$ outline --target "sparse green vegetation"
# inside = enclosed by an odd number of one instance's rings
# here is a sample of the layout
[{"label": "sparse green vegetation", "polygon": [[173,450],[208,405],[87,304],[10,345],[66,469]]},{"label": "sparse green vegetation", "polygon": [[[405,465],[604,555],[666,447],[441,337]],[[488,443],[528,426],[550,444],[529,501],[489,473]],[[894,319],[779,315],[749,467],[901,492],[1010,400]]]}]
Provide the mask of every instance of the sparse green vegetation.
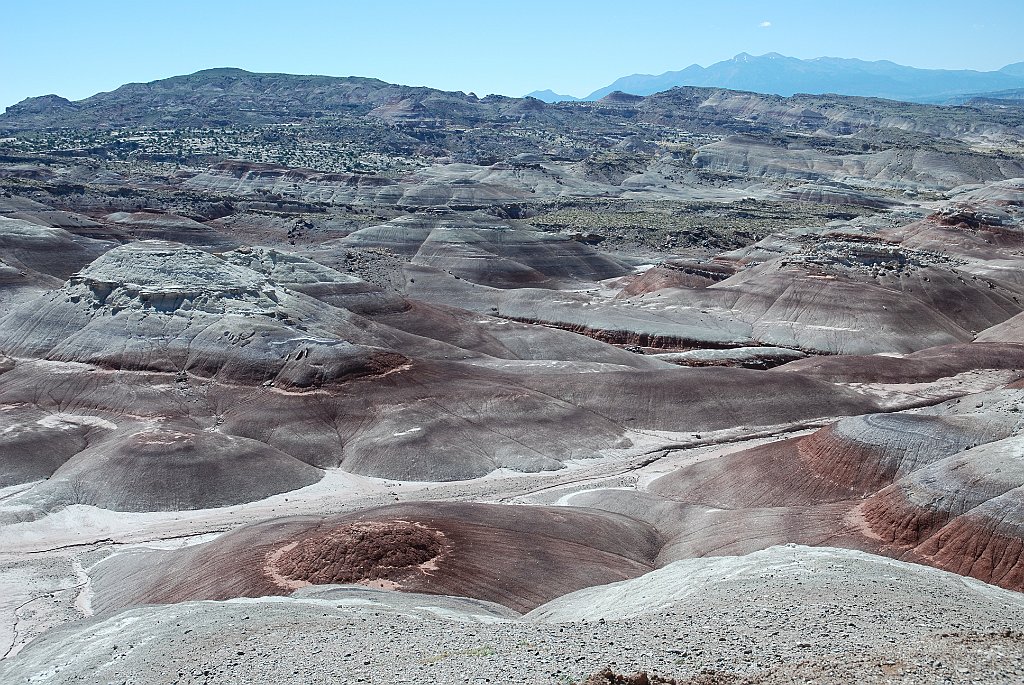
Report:
[{"label": "sparse green vegetation", "polygon": [[728,249],[752,243],[774,231],[792,228],[819,226],[832,220],[872,213],[864,208],[748,200],[731,203],[580,199],[545,205],[529,222],[540,228],[595,233],[603,237],[608,246],[637,241],[644,247],[666,249],[700,246]]},{"label": "sparse green vegetation", "polygon": [[425,665],[434,664],[456,656],[483,657],[493,656],[498,653],[492,646],[484,645],[453,652],[443,652],[435,656],[429,657],[420,661]]}]

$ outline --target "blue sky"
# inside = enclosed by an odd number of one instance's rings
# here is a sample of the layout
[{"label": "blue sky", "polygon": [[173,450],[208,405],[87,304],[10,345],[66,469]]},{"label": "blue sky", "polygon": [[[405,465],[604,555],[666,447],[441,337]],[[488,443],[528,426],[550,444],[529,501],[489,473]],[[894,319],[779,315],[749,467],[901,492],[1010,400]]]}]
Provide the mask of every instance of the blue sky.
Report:
[{"label": "blue sky", "polygon": [[75,100],[134,81],[146,81],[218,66],[233,66],[255,71],[371,76],[395,83],[516,96],[546,87],[565,94],[584,95],[624,75],[678,70],[694,63],[706,65],[746,52],[757,55],[772,51],[803,58],[826,56],[884,59],[919,67],[991,70],[1024,59],[1024,0],[920,1],[732,0],[670,1],[398,0],[383,2],[336,0],[248,1],[228,0],[0,0],[5,30],[0,46],[0,109],[29,96],[55,93]]}]

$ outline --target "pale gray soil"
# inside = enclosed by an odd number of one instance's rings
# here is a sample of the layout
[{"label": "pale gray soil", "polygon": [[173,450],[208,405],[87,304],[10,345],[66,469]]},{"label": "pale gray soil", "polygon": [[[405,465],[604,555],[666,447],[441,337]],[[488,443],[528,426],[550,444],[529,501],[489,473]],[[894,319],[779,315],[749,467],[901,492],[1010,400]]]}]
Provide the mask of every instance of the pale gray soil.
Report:
[{"label": "pale gray soil", "polygon": [[[517,619],[507,609],[474,601],[353,589],[320,590],[307,599],[207,602],[138,609],[60,629],[35,642],[16,659],[0,667],[0,683],[100,683],[571,683],[609,665],[621,673],[644,669],[684,681],[705,671],[715,671],[718,683],[961,683],[1017,683],[1024,677],[1024,596],[935,570],[845,550],[785,546],[739,558],[695,560],[677,563],[634,581],[577,592]],[[669,589],[676,596],[667,604],[656,598]]]}]

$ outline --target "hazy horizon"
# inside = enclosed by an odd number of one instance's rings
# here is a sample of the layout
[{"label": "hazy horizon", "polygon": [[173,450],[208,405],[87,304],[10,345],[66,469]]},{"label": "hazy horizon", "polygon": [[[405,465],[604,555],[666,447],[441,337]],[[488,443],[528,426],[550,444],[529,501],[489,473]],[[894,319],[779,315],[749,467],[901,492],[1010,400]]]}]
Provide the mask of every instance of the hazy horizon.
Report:
[{"label": "hazy horizon", "polygon": [[[318,1],[297,3],[286,10],[268,2],[179,2],[174,9],[116,1],[79,3],[57,0],[8,7],[9,26],[16,29],[0,48],[0,57],[10,68],[0,86],[0,109],[30,97],[53,93],[75,101],[132,82],[145,82],[217,67],[238,67],[249,71],[371,77],[398,84],[514,96],[545,89],[580,97],[632,73],[659,74],[697,64],[707,66],[744,52],[756,55],[773,52],[800,58],[832,57],[890,61],[913,67],[991,71],[1024,59],[1015,34],[1024,21],[1024,4],[1005,1],[974,2],[969,13],[955,2],[860,3],[854,13],[807,2],[739,0],[710,7],[694,3],[640,2],[626,15],[617,2],[566,2],[551,6],[532,0],[482,4],[459,0],[432,3],[392,2],[386,15],[369,7]],[[950,48],[970,44],[970,50]]]}]

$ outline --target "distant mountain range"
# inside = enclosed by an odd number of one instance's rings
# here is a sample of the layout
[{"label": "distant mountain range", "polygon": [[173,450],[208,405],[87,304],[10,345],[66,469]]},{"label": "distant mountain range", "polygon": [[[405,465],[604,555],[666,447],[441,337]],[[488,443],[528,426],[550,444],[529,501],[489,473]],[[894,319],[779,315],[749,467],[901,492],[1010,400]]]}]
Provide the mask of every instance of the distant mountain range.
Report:
[{"label": "distant mountain range", "polygon": [[[458,153],[485,158],[507,158],[509,144],[524,153],[534,152],[522,137],[487,136],[513,123],[540,127],[597,129],[609,109],[629,110],[646,121],[659,123],[702,109],[702,126],[717,134],[747,132],[755,119],[758,126],[769,122],[810,131],[840,123],[824,111],[841,104],[843,128],[872,125],[881,110],[904,123],[889,125],[939,136],[961,135],[964,126],[1020,126],[1024,116],[1024,87],[946,98],[945,102],[996,110],[1015,109],[1010,120],[998,112],[972,112],[965,118],[929,103],[884,102],[840,94],[805,94],[786,97],[771,93],[742,93],[708,86],[684,86],[645,96],[612,91],[595,102],[547,104],[536,99],[488,95],[480,99],[474,94],[392,84],[372,78],[256,73],[234,68],[215,68],[145,83],[132,83],[75,102],[53,94],[27,98],[0,113],[0,138],[21,131],[70,128],[96,131],[124,128],[167,128],[256,126],[300,124],[323,128],[316,135],[373,141],[377,145],[408,149],[434,146],[439,151],[441,138],[462,136]],[[714,116],[704,106],[714,102]],[[590,96],[602,96],[606,88]]]},{"label": "distant mountain range", "polygon": [[734,58],[705,67],[693,65],[681,70],[656,75],[636,74],[621,78],[583,98],[561,95],[548,90],[535,91],[527,95],[548,102],[583,100],[594,101],[616,91],[639,95],[648,95],[678,86],[705,86],[788,96],[798,93],[855,95],[925,103],[943,103],[966,102],[975,97],[999,98],[996,92],[1024,88],[1024,62],[1012,64],[995,71],[920,69],[901,65],[888,61],[868,61],[828,57],[804,60],[773,53],[757,56],[742,53]]},{"label": "distant mountain range", "polygon": [[113,128],[128,126],[165,126],[169,127],[251,125],[314,120],[329,115],[362,117],[372,111],[380,118],[390,120],[421,117],[430,112],[445,113],[455,117],[498,102],[525,102],[496,96],[480,99],[464,93],[450,93],[429,88],[400,86],[369,78],[255,73],[235,68],[215,68],[145,83],[133,83],[77,101],[71,101],[54,94],[28,98],[7,108],[0,116],[0,131],[58,127]]}]

